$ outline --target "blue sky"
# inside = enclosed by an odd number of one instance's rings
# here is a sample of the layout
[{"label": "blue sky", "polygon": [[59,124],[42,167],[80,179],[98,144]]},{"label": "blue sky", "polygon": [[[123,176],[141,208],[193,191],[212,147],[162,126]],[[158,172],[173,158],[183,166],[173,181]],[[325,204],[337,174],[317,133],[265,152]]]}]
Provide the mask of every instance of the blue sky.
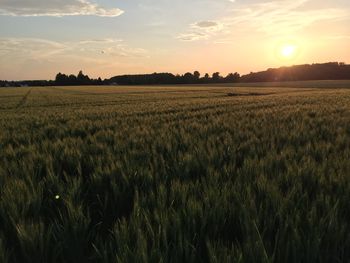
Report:
[{"label": "blue sky", "polygon": [[[190,1],[180,0],[104,0],[100,1],[86,0],[0,0],[0,79],[52,79],[57,72],[76,73],[81,69],[88,75],[106,77],[126,73],[168,72],[179,73],[197,70],[203,73],[208,72],[219,71],[223,74],[235,71],[244,73],[282,65],[334,61],[350,62],[350,2],[346,0],[234,0],[194,0]],[[280,55],[284,46],[295,46],[295,54],[286,58]]]}]

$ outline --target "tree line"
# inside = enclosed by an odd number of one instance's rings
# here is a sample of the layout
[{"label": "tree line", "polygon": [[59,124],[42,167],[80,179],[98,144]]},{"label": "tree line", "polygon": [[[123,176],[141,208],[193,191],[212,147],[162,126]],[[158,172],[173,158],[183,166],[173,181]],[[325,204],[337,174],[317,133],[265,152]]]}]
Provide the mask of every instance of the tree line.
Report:
[{"label": "tree line", "polygon": [[213,73],[211,77],[207,72],[202,78],[198,70],[192,73],[188,72],[182,75],[176,75],[169,73],[158,73],[138,75],[125,75],[112,77],[111,79],[105,81],[106,84],[114,85],[148,85],[171,84],[199,84],[222,83],[228,83],[239,82],[240,76],[237,72],[231,73],[224,77],[218,72]]},{"label": "tree line", "polygon": [[297,81],[320,80],[350,80],[350,66],[344,63],[334,62],[328,62],[330,63],[316,64],[310,64],[291,66],[289,67],[271,68],[265,71],[258,72],[245,75],[240,78],[240,82],[265,82],[288,81]]},{"label": "tree line", "polygon": [[55,80],[19,81],[0,81],[0,86],[67,86],[90,85],[156,85],[187,84],[203,84],[226,83],[230,83],[239,82],[240,76],[237,72],[228,74],[227,76],[221,76],[219,72],[214,72],[211,76],[207,73],[202,77],[198,71],[191,73],[189,72],[182,75],[175,75],[171,73],[135,74],[137,75],[122,75],[102,80],[101,78],[95,79],[90,78],[88,75],[84,75],[81,70],[76,76],[72,74],[68,75],[60,73],[56,74]]},{"label": "tree line", "polygon": [[320,80],[350,80],[350,66],[344,63],[334,62],[328,62],[330,63],[298,65],[294,66],[268,69],[269,70],[249,74],[241,76],[237,72],[229,74],[225,76],[221,76],[219,72],[216,72],[211,75],[207,73],[202,76],[199,71],[189,72],[182,75],[175,75],[171,73],[158,73],[148,74],[126,75],[121,75],[102,80],[101,78],[93,79],[86,75],[81,71],[76,75],[68,75],[60,73],[56,75],[55,80],[14,81],[0,81],[0,87],[13,86],[63,86],[86,85],[161,85],[184,84],[210,84],[227,83],[250,82],[264,82],[287,81]]},{"label": "tree line", "polygon": [[91,79],[88,75],[84,75],[82,71],[79,71],[78,75],[76,76],[72,74],[70,75],[69,76],[61,73],[59,73],[56,75],[55,82],[56,85],[63,86],[70,85],[68,86],[81,85],[103,85],[104,83],[100,77],[97,79]]}]

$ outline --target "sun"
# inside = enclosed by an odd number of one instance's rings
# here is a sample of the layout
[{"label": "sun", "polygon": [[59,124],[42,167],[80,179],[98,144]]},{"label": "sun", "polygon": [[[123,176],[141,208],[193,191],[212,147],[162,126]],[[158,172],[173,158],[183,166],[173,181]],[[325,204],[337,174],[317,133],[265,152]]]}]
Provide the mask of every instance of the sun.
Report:
[{"label": "sun", "polygon": [[280,52],[281,57],[285,59],[291,59],[296,57],[297,53],[297,46],[292,44],[286,44],[281,47]]},{"label": "sun", "polygon": [[295,54],[296,50],[296,46],[292,45],[285,45],[287,46],[283,46],[281,50],[281,55],[284,57],[289,58],[287,57],[291,57]]}]

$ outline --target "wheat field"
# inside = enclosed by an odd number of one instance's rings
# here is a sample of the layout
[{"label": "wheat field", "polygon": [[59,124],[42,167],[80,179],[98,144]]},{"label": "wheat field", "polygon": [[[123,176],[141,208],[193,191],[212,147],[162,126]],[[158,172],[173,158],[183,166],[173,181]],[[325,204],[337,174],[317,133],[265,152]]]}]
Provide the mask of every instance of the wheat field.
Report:
[{"label": "wheat field", "polygon": [[347,262],[350,254],[350,84],[304,85],[297,84],[298,88],[292,85],[285,87],[172,86],[158,87],[72,87],[0,88],[0,262]]}]

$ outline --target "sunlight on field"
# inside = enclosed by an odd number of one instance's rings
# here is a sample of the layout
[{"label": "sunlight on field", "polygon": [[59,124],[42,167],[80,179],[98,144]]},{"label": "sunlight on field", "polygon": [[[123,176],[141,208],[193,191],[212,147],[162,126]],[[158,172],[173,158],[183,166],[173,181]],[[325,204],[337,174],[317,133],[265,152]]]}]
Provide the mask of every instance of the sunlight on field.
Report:
[{"label": "sunlight on field", "polygon": [[[257,258],[272,262],[296,262],[307,261],[344,262],[349,258],[350,206],[350,89],[328,83],[330,88],[308,83],[303,88],[300,83],[287,87],[172,86],[160,87],[57,87],[0,89],[0,255],[0,262],[10,258],[15,262],[25,262],[28,256],[42,262],[153,262],[166,261],[199,262],[204,258],[214,262],[254,262]],[[11,242],[21,244],[14,247]]]}]

